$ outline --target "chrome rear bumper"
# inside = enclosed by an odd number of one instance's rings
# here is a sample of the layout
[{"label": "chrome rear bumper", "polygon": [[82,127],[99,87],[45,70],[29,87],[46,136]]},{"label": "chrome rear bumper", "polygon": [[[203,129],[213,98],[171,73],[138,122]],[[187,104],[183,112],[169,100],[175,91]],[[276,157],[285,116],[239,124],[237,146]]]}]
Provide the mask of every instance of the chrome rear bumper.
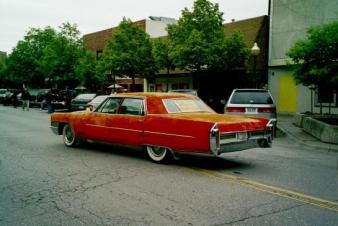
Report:
[{"label": "chrome rear bumper", "polygon": [[211,128],[210,135],[210,148],[214,155],[219,155],[223,153],[240,151],[253,148],[260,147],[266,148],[271,147],[272,141],[272,130],[268,129],[264,130],[250,131],[237,132],[221,133],[218,131],[216,123],[212,129]]},{"label": "chrome rear bumper", "polygon": [[271,147],[272,142],[270,141],[272,140],[271,135],[270,136],[266,136],[250,138],[246,140],[243,141],[233,142],[221,144],[219,149],[217,150],[216,151],[216,155],[222,154],[223,153],[240,151],[255,148],[260,147],[264,148]]}]

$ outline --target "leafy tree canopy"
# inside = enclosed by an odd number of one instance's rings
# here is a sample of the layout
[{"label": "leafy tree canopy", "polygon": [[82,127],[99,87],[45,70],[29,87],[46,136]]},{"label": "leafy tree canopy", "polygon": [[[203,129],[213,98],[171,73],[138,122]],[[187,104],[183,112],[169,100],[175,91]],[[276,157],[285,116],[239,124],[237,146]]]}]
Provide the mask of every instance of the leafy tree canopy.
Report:
[{"label": "leafy tree canopy", "polygon": [[156,63],[157,69],[161,70],[162,69],[166,69],[169,74],[169,70],[174,69],[175,69],[175,67],[173,59],[170,53],[172,52],[173,47],[170,39],[166,38],[159,38],[153,40],[153,55],[155,59]]},{"label": "leafy tree canopy", "polygon": [[153,41],[153,54],[155,59],[156,65],[158,70],[166,69],[167,77],[166,88],[167,86],[166,90],[169,91],[169,86],[170,70],[174,70],[176,67],[174,63],[174,60],[171,54],[173,50],[173,46],[171,40],[167,38],[158,38]]},{"label": "leafy tree canopy", "polygon": [[199,70],[201,66],[212,66],[219,56],[215,53],[222,47],[224,42],[223,21],[223,13],[219,11],[219,6],[210,2],[207,0],[196,0],[194,4],[192,12],[186,8],[182,11],[182,15],[177,24],[171,25],[168,26],[168,36],[173,42],[174,46],[174,50],[172,53],[176,64],[182,68],[188,67],[193,70]]},{"label": "leafy tree canopy", "polygon": [[[169,39],[171,39],[174,47],[171,53],[174,60],[175,64],[182,68],[198,71],[202,68],[210,70],[226,70],[243,65],[247,55],[247,49],[241,36],[237,33],[227,39],[225,37],[223,23],[223,13],[219,11],[219,6],[210,2],[207,0],[196,0],[194,3],[193,10],[189,11],[186,7],[182,12],[182,15],[177,24],[167,26]],[[241,58],[235,58],[239,56]]]},{"label": "leafy tree canopy", "polygon": [[18,43],[9,56],[7,62],[7,72],[9,75],[15,82],[20,83],[30,84],[34,86],[41,86],[44,82],[44,77],[43,73],[39,70],[39,63],[44,53],[44,49],[48,46],[50,42],[56,38],[56,31],[50,27],[46,27],[45,29],[41,29],[31,28],[24,37],[24,39],[18,42]]},{"label": "leafy tree canopy", "polygon": [[116,75],[127,75],[131,77],[133,81],[133,86],[135,83],[135,75],[141,76],[145,76],[152,75],[156,69],[154,59],[152,53],[152,47],[150,39],[148,34],[146,34],[144,30],[138,26],[132,23],[130,19],[123,18],[116,31],[114,31],[112,36],[104,50],[103,55],[100,61],[100,65],[107,71],[112,71]]},{"label": "leafy tree canopy", "polygon": [[59,27],[60,31],[56,35],[54,39],[50,41],[43,51],[43,55],[39,61],[39,69],[45,77],[50,78],[58,85],[63,86],[69,84],[73,86],[80,82],[80,77],[76,73],[75,69],[82,57],[85,57],[85,50],[83,42],[80,36],[80,33],[77,28],[76,25],[72,25],[68,23],[64,23]]},{"label": "leafy tree canopy", "polygon": [[294,68],[295,66],[294,76],[296,81],[306,86],[313,85],[317,87],[329,86],[332,87],[338,87],[338,22],[332,22],[332,23],[311,28],[307,31],[307,35],[306,39],[298,41],[294,45],[289,51],[287,55],[292,58],[295,63]]},{"label": "leafy tree canopy", "polygon": [[100,72],[97,67],[97,62],[93,53],[87,50],[84,55],[84,56],[80,58],[78,64],[76,64],[75,69],[75,73],[80,81],[80,85],[87,87],[87,89],[92,90],[96,90],[101,87],[101,85],[106,77],[102,76],[105,73],[100,73]]},{"label": "leafy tree canopy", "polygon": [[32,87],[42,87],[47,85],[45,81],[49,81],[48,85],[55,85],[59,87],[70,86],[75,86],[80,83],[81,75],[76,74],[76,68],[82,57],[86,57],[86,52],[79,32],[76,25],[72,25],[69,23],[64,23],[59,28],[59,32],[49,26],[43,29],[37,28],[32,28],[28,31],[23,40],[19,41],[17,45],[9,56],[7,62],[7,67],[6,71],[10,76],[12,80],[18,84],[25,84]]}]

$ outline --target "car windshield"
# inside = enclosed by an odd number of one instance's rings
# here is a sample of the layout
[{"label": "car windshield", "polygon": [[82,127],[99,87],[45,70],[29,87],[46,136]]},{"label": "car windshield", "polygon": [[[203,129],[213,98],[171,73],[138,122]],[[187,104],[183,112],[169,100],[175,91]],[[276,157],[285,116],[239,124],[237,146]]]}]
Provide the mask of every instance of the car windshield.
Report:
[{"label": "car windshield", "polygon": [[29,94],[33,96],[36,96],[40,91],[41,90],[32,89],[34,90],[29,90]]},{"label": "car windshield", "polygon": [[243,91],[239,91],[237,90],[233,95],[230,101],[231,104],[273,104],[273,101],[270,95],[267,91],[261,90],[263,91],[256,91],[258,90],[252,91],[247,91],[249,90]]},{"label": "car windshield", "polygon": [[212,113],[213,111],[202,101],[198,99],[163,99],[163,101],[168,113],[183,113],[202,112],[208,112]]},{"label": "car windshield", "polygon": [[75,99],[89,99],[87,100],[92,99],[95,97],[95,94],[82,94],[78,95]]},{"label": "car windshield", "polygon": [[103,96],[98,96],[93,99],[92,102],[99,103],[106,99],[108,96],[109,95],[101,95]]}]

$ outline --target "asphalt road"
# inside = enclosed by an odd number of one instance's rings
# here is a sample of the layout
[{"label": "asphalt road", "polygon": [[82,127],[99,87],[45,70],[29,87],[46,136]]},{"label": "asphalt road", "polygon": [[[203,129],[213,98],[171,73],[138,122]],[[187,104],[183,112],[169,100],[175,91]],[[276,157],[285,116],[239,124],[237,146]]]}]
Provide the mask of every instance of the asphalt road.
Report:
[{"label": "asphalt road", "polygon": [[62,142],[61,137],[53,135],[49,127],[49,114],[32,108],[29,112],[9,107],[0,106],[0,225],[261,225],[337,225],[338,220],[337,189],[337,153],[306,149],[293,143],[286,136],[275,139],[273,148],[267,149],[260,148],[223,155],[221,158],[211,158],[184,156],[179,160],[166,165],[155,164],[149,161],[144,153],[135,150],[100,144],[91,143],[77,148],[66,148]]}]

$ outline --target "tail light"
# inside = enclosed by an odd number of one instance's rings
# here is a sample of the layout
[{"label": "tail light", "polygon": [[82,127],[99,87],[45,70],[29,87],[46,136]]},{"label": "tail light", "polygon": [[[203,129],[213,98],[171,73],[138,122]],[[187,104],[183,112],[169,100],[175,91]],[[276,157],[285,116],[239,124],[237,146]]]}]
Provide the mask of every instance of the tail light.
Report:
[{"label": "tail light", "polygon": [[276,124],[276,119],[270,119],[266,125],[266,129],[271,130],[273,130],[273,128]]},{"label": "tail light", "polygon": [[276,108],[274,107],[270,108],[258,108],[258,112],[261,113],[275,113],[276,112]]},{"label": "tail light", "polygon": [[220,150],[220,132],[217,126],[217,124],[216,122],[212,128],[211,127],[210,134],[210,148],[212,152],[216,155],[218,155],[218,151]]},{"label": "tail light", "polygon": [[245,112],[245,108],[243,107],[227,107],[226,110],[226,112]]}]

